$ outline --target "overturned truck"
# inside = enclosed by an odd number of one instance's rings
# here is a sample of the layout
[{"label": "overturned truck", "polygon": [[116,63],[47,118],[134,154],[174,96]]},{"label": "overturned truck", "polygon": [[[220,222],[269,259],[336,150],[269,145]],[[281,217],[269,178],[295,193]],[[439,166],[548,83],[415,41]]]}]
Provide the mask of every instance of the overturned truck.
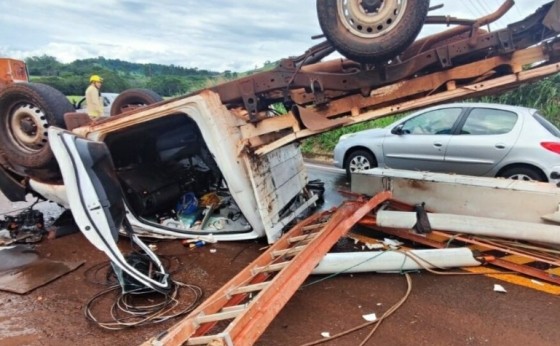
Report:
[{"label": "overturned truck", "polygon": [[[321,27],[327,40],[311,48],[301,56],[282,60],[276,68],[187,95],[159,102],[153,92],[142,90],[124,91],[115,101],[118,105],[111,117],[93,122],[86,114],[75,113],[63,94],[46,86],[25,82],[9,84],[0,91],[0,187],[9,200],[22,200],[29,191],[70,208],[80,229],[91,242],[108,255],[116,266],[149,287],[163,291],[170,287],[166,272],[157,259],[137,236],[144,234],[162,237],[232,240],[250,239],[265,236],[272,243],[280,237],[286,225],[314,205],[320,197],[320,187],[309,185],[297,140],[331,129],[437,103],[500,91],[559,71],[560,44],[557,40],[559,1],[546,4],[525,19],[498,31],[488,32],[483,27],[499,18],[514,4],[508,0],[494,13],[476,20],[428,17],[429,1],[357,1],[317,0],[317,8]],[[149,254],[160,269],[151,278],[129,265],[115,244],[122,228]],[[424,23],[460,24],[442,33],[414,41]],[[321,61],[336,49],[349,58]],[[281,102],[289,112],[279,115],[272,106]]]}]

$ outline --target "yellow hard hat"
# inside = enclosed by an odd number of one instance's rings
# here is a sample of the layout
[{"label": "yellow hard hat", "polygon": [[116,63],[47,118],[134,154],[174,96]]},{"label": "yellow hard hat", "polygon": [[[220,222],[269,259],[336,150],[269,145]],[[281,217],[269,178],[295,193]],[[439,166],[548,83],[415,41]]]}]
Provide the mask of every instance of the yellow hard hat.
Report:
[{"label": "yellow hard hat", "polygon": [[102,78],[98,75],[92,75],[90,78],[90,83],[95,82],[103,82],[103,78]]}]

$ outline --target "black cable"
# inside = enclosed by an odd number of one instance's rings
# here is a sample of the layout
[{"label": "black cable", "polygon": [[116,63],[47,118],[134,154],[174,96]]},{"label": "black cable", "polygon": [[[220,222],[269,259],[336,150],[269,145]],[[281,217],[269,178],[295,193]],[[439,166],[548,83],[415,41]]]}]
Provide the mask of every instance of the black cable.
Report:
[{"label": "black cable", "polygon": [[[98,293],[88,301],[84,309],[84,314],[86,318],[101,328],[111,330],[121,330],[127,328],[159,323],[184,315],[195,309],[203,296],[203,290],[198,286],[187,284],[177,281],[173,281],[173,289],[167,294],[163,294],[155,292],[148,294],[134,294],[134,292],[122,293],[120,285],[114,285]],[[101,320],[93,311],[95,305],[102,298],[112,293],[117,293],[112,297],[113,301],[109,311],[110,319],[106,320]],[[192,298],[188,300],[182,295],[189,294]]]}]

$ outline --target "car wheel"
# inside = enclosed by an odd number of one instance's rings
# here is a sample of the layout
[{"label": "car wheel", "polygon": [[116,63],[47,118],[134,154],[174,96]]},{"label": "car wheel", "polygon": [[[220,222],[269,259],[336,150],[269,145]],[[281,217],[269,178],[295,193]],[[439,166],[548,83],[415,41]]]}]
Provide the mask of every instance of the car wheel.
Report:
[{"label": "car wheel", "polygon": [[120,114],[132,109],[145,106],[162,101],[163,99],[160,95],[153,91],[148,89],[132,89],[126,90],[119,94],[115,99],[112,104],[111,108],[110,115],[113,116]]},{"label": "car wheel", "polygon": [[73,106],[61,92],[47,85],[32,83],[22,83],[20,84],[12,84],[0,93],[0,149],[6,160],[11,167],[22,166],[19,173],[25,175],[34,169],[41,171],[54,169],[59,170],[50,148],[47,136],[47,130],[49,126],[65,127],[64,120],[64,113],[74,112]]},{"label": "car wheel", "polygon": [[429,7],[429,0],[317,0],[317,10],[319,22],[322,30],[329,42],[342,54],[352,60],[364,63],[374,63],[393,58],[409,47],[419,33],[424,23]]},{"label": "car wheel", "polygon": [[351,178],[351,173],[358,172],[366,170],[377,167],[377,162],[374,157],[370,152],[363,150],[356,150],[349,155],[346,161],[345,168],[346,166],[346,174],[349,181]]},{"label": "car wheel", "polygon": [[513,167],[506,170],[499,174],[499,177],[515,180],[532,181],[537,181],[546,182],[548,181],[544,175],[540,170],[530,167],[524,166],[522,167]]}]

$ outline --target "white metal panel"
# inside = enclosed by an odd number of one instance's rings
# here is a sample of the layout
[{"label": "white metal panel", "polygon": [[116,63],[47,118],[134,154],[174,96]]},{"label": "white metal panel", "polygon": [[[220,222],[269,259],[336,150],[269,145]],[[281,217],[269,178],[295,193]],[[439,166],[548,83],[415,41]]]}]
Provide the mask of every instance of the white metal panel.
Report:
[{"label": "white metal panel", "polygon": [[[263,156],[245,156],[247,166],[258,207],[258,211],[263,223],[269,242],[273,242],[278,239],[281,229],[275,225],[287,223],[280,214],[282,210],[296,195],[302,191],[307,183],[307,175],[300,150],[295,143],[279,148]],[[290,215],[290,219],[297,215]]]},{"label": "white metal panel", "polygon": [[560,203],[560,189],[551,183],[531,182],[495,178],[479,177],[423,172],[376,168],[352,176],[352,192],[373,195],[386,189],[392,190],[394,199],[410,204],[426,202],[426,209],[438,213],[446,213],[462,215],[470,215],[508,220],[543,223],[542,216],[556,212]]}]

